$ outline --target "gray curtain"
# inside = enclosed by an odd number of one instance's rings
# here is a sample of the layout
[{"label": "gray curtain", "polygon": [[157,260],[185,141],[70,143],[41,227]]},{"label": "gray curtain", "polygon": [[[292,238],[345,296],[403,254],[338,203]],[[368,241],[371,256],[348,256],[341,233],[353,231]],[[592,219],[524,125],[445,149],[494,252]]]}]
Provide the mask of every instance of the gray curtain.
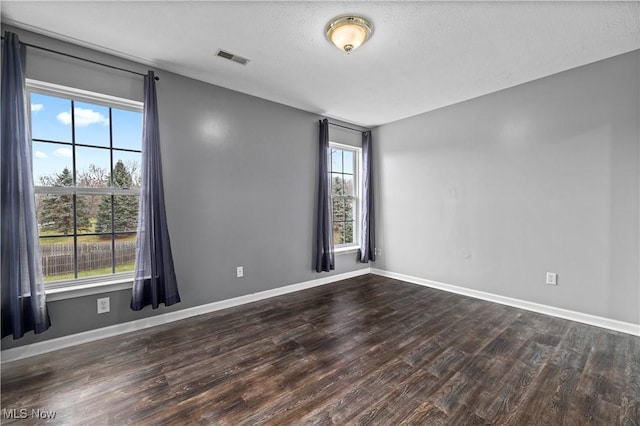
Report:
[{"label": "gray curtain", "polygon": [[142,178],[138,222],[138,234],[136,248],[135,277],[131,305],[132,310],[140,310],[145,306],[150,305],[155,309],[162,303],[168,306],[180,302],[180,300],[171,249],[165,207],[161,161],[155,77],[153,72],[149,71],[144,80],[143,144],[142,149]]},{"label": "gray curtain", "polygon": [[1,98],[0,174],[1,186],[0,204],[1,208],[1,258],[2,338],[12,334],[14,339],[22,337],[25,332],[32,331],[40,333],[48,329],[51,324],[47,309],[38,239],[29,126],[26,120],[26,100],[24,71],[26,59],[26,47],[20,43],[17,35],[6,31],[2,59]]},{"label": "gray curtain", "polygon": [[360,262],[367,263],[370,261],[375,261],[375,217],[374,202],[373,179],[372,142],[371,131],[362,132],[362,154],[363,158],[362,165],[362,189],[361,232],[359,256]]},{"label": "gray curtain", "polygon": [[316,220],[316,243],[314,248],[315,254],[315,266],[316,272],[328,271],[335,269],[334,258],[334,253],[332,233],[332,211],[330,201],[328,167],[329,145],[328,119],[320,120],[319,127],[319,149],[318,160],[319,164],[318,171],[318,190],[317,194],[318,198]]}]

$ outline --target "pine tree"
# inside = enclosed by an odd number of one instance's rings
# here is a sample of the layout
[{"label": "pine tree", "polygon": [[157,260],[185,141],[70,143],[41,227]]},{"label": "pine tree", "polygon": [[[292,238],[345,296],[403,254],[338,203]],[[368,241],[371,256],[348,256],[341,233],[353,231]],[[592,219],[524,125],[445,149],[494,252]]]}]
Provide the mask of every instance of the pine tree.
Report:
[{"label": "pine tree", "polygon": [[[98,206],[97,213],[96,232],[111,232],[111,204],[113,201],[113,210],[115,231],[135,231],[137,227],[138,205],[138,197],[126,195],[116,195],[114,196],[103,196]],[[118,161],[113,169],[112,180],[114,188],[131,188],[134,184],[131,173],[127,168],[122,161]]]},{"label": "pine tree", "polygon": [[111,232],[111,196],[107,195],[101,197],[97,208],[96,219],[95,232],[100,233],[107,232]]},{"label": "pine tree", "polygon": [[[73,233],[74,227],[73,196],[70,194],[49,194],[40,201],[40,211],[39,218],[41,229],[53,231],[66,235]],[[78,230],[88,230],[90,226],[88,207],[82,198],[76,199],[76,206],[77,226]],[[53,186],[70,187],[73,185],[73,178],[72,174],[66,166],[60,174],[55,174],[52,179]]]}]

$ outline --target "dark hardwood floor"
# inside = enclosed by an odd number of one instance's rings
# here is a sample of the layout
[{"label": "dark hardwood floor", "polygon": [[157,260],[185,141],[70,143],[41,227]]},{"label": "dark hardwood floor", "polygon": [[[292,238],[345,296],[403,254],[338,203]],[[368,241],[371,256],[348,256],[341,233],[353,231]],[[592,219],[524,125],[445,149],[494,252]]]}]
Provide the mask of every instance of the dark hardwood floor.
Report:
[{"label": "dark hardwood floor", "polygon": [[[640,425],[640,338],[376,276],[368,275],[70,348],[2,365],[2,409],[55,410],[54,424],[202,424],[253,425],[324,424],[429,425],[505,424],[514,425]],[[12,420],[3,415],[2,424],[35,424],[35,419]]]}]

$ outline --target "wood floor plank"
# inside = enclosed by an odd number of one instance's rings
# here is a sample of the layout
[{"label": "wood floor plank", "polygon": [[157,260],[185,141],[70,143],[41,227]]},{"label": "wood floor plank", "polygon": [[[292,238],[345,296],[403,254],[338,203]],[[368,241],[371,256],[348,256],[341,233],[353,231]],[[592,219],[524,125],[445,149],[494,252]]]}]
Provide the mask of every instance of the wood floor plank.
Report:
[{"label": "wood floor plank", "polygon": [[597,397],[597,394],[587,394],[579,391],[572,399],[571,410],[571,418],[581,419],[582,424],[605,425],[612,425],[617,423],[621,414],[619,406],[612,404]]},{"label": "wood floor plank", "polygon": [[361,413],[357,418],[353,419],[350,423],[358,425],[399,424],[407,418],[420,407],[420,403],[407,395],[403,389],[397,389],[390,392],[383,398],[378,400],[375,405]]},{"label": "wood floor plank", "polygon": [[[339,425],[364,424],[387,425],[462,425],[485,424],[514,425],[640,425],[640,338],[378,276],[367,275],[65,349],[2,365],[1,424],[136,425],[212,424],[227,425]],[[56,418],[47,420],[10,418],[12,409],[56,410]]]},{"label": "wood floor plank", "polygon": [[424,403],[419,407],[402,423],[411,426],[429,425],[432,426],[444,426],[449,424],[447,415],[431,403]]},{"label": "wood floor plank", "polygon": [[515,416],[508,420],[511,424],[566,424],[570,414],[571,401],[576,389],[578,376],[574,369],[564,369],[550,364],[545,366],[536,378],[534,390],[522,402],[516,410]]}]

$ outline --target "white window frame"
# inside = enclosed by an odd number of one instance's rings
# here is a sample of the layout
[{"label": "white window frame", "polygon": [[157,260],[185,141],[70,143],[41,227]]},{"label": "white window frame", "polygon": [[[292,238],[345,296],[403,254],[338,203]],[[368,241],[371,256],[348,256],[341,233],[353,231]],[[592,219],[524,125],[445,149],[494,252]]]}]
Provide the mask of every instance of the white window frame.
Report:
[{"label": "white window frame", "polygon": [[[334,252],[338,253],[355,251],[359,249],[359,241],[361,229],[361,217],[360,217],[362,198],[360,181],[362,173],[362,148],[350,145],[329,141],[329,149],[334,148],[354,152],[355,162],[354,170],[355,200],[356,208],[354,214],[355,222],[353,239],[353,243],[334,245]],[[330,170],[329,173],[329,188],[331,193],[331,183]],[[333,230],[333,213],[332,215],[332,228]],[[331,200],[331,206],[333,206],[333,202]]]},{"label": "white window frame", "polygon": [[[121,272],[112,274],[55,281],[45,283],[45,290],[47,297],[47,301],[53,301],[132,288],[134,272]],[[138,112],[143,112],[143,102],[88,91],[31,79],[26,79],[26,95],[30,106],[31,93],[42,94],[114,108]],[[135,189],[101,188],[82,188],[76,187],[66,188],[35,186],[35,194],[60,194],[93,195],[126,195],[139,194],[139,190]],[[31,107],[27,108],[29,124],[31,126]]]}]

